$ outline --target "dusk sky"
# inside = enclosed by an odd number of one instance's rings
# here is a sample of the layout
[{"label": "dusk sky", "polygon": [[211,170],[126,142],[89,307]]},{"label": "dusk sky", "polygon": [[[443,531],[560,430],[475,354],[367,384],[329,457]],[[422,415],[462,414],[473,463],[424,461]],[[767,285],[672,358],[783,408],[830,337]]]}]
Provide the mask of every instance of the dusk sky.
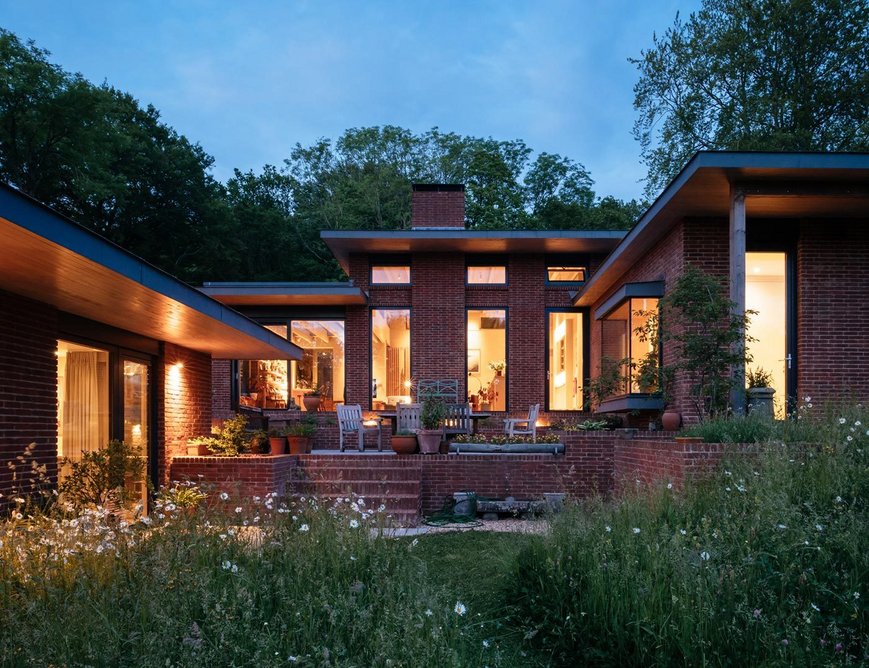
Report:
[{"label": "dusk sky", "polygon": [[639,159],[639,144],[631,136],[636,68],[628,62],[672,24],[678,10],[684,16],[700,7],[697,0],[494,1],[386,2],[181,2],[53,2],[0,0],[0,25],[52,52],[51,60],[97,83],[105,81],[160,109],[165,121],[215,157],[214,176],[225,181],[235,168],[259,170],[265,163],[280,165],[297,142],[306,146],[320,137],[336,138],[348,127],[394,124],[420,133],[432,127],[467,135],[524,140],[533,150],[560,153],[584,164],[594,177],[596,193],[627,199],[641,196],[644,171]]}]

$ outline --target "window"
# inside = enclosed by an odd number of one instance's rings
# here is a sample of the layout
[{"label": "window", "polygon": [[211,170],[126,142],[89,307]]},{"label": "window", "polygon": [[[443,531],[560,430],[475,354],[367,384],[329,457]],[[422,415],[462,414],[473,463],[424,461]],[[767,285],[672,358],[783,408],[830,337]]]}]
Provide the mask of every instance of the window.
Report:
[{"label": "window", "polygon": [[507,343],[506,339],[507,327],[507,313],[505,309],[473,309],[467,311],[467,351],[468,397],[475,410],[488,411],[505,411],[507,406]]},{"label": "window", "polygon": [[506,265],[474,265],[468,265],[466,281],[468,285],[505,285],[507,281]]},{"label": "window", "polygon": [[303,406],[302,397],[316,388],[321,394],[321,406],[323,410],[334,410],[336,401],[343,401],[345,378],[344,345],[344,335],[345,329],[343,321],[316,320],[293,320],[291,324],[291,342],[303,349],[303,356],[301,360],[291,362],[290,376],[292,397],[297,405]]},{"label": "window", "polygon": [[411,374],[410,323],[410,309],[372,309],[371,314],[371,387],[372,409],[378,410],[394,406],[399,403],[410,403],[412,383]]},{"label": "window", "polygon": [[586,276],[587,268],[583,266],[572,266],[550,265],[547,268],[547,281],[550,283],[580,283],[586,281]]},{"label": "window", "polygon": [[371,285],[410,284],[410,264],[400,265],[383,265],[372,265],[371,270]]},{"label": "window", "polygon": [[80,461],[85,452],[98,450],[106,446],[110,438],[109,407],[110,403],[109,376],[109,351],[60,340],[58,344],[58,455],[63,461],[60,471],[61,478],[68,470],[68,463]]},{"label": "window", "polygon": [[601,377],[610,376],[619,380],[613,383],[612,396],[633,393],[653,393],[659,390],[659,373],[660,351],[657,336],[658,297],[633,297],[626,300],[602,318],[601,327]]},{"label": "window", "polygon": [[[286,409],[288,404],[288,362],[284,360],[244,360],[239,362],[238,376],[239,390],[239,405],[244,406],[272,409]],[[288,329],[286,324],[263,325],[268,329],[282,337],[287,338]]]},{"label": "window", "polygon": [[548,316],[548,410],[583,410],[583,379],[584,375],[583,354],[583,314],[579,312],[550,312]]}]

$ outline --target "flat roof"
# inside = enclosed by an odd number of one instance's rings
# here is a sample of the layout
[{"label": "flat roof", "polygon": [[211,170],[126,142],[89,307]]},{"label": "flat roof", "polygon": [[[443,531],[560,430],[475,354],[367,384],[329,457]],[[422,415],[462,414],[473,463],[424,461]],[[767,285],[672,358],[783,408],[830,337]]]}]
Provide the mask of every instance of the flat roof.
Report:
[{"label": "flat roof", "polygon": [[574,305],[590,306],[606,296],[616,282],[682,219],[689,217],[729,217],[731,186],[746,191],[746,217],[751,218],[869,218],[869,153],[697,152],[608,256],[575,297]]},{"label": "flat roof", "polygon": [[351,282],[205,282],[199,290],[224,304],[237,305],[358,305],[367,303],[367,296]]},{"label": "flat roof", "polygon": [[0,183],[0,289],[54,306],[60,310],[158,340],[169,342],[219,358],[234,359],[301,359],[301,349],[249,319],[10,186]]},{"label": "flat roof", "polygon": [[439,228],[425,229],[417,228],[412,230],[376,231],[322,231],[320,235],[344,270],[349,272],[349,257],[351,253],[365,253],[369,254],[388,253],[437,252],[484,253],[508,253],[513,252],[536,253],[608,253],[627,232],[604,230],[513,230],[508,231],[451,229]]}]

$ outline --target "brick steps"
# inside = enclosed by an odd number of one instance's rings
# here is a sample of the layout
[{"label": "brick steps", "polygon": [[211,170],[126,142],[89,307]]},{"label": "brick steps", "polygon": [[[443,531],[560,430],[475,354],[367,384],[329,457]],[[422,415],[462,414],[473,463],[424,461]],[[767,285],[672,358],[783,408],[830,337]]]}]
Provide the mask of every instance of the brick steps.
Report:
[{"label": "brick steps", "polygon": [[394,522],[405,525],[414,524],[418,521],[421,505],[421,487],[422,469],[419,463],[409,461],[401,462],[392,457],[377,455],[318,455],[302,455],[292,480],[288,483],[288,490],[292,496],[313,495],[330,504],[336,499],[352,496],[365,498],[365,509],[376,511],[381,504]]}]

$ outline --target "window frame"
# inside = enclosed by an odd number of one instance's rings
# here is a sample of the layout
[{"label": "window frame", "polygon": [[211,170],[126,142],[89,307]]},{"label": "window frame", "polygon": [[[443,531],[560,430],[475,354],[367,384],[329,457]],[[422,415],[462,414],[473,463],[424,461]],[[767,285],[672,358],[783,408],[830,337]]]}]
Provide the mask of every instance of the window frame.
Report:
[{"label": "window frame", "polygon": [[414,378],[413,367],[415,357],[413,353],[413,308],[409,305],[404,306],[398,305],[394,306],[392,305],[384,306],[370,305],[368,309],[367,327],[368,363],[368,383],[367,394],[368,398],[367,409],[373,410],[374,397],[372,392],[373,376],[373,311],[378,310],[382,311],[389,310],[406,310],[408,314],[409,333],[410,379]]},{"label": "window frame", "polygon": [[[588,257],[583,255],[567,255],[563,256],[555,255],[547,255],[545,259],[545,284],[549,287],[557,287],[574,288],[583,286],[588,281],[590,274],[590,270]],[[549,276],[550,270],[575,268],[584,270],[584,278],[580,281],[571,281],[551,280]]]},{"label": "window frame", "polygon": [[[465,401],[469,401],[469,393],[468,380],[469,376],[468,365],[468,353],[469,349],[468,334],[468,318],[470,310],[476,311],[499,310],[504,311],[505,323],[505,360],[507,364],[508,373],[505,377],[505,387],[504,391],[505,403],[505,412],[510,413],[510,381],[509,370],[512,363],[510,357],[510,337],[509,328],[510,322],[509,307],[505,306],[495,305],[475,306],[465,306],[464,333],[464,367],[465,389]],[[490,414],[497,411],[490,410]]]},{"label": "window frame", "polygon": [[[497,288],[501,289],[509,287],[510,272],[507,258],[500,256],[487,256],[471,255],[466,257],[464,281],[466,287],[473,288]],[[473,267],[504,267],[504,282],[500,283],[480,283],[470,282],[468,272]]]},{"label": "window frame", "polygon": [[[549,307],[544,310],[544,323],[546,342],[543,351],[544,385],[544,404],[547,411],[570,413],[582,413],[586,411],[587,400],[587,387],[588,371],[590,363],[590,314],[588,308],[564,307]],[[550,348],[549,322],[551,313],[581,313],[582,338],[582,361],[583,375],[587,377],[582,379],[582,390],[583,400],[581,409],[553,409],[550,405],[550,379],[551,369],[549,364]]]},{"label": "window frame", "polygon": [[[413,286],[413,266],[410,257],[391,257],[387,258],[379,257],[370,257],[368,273],[369,286],[373,287],[402,288]],[[408,271],[408,278],[407,282],[378,282],[374,281],[373,271],[376,267],[407,267]]]}]

